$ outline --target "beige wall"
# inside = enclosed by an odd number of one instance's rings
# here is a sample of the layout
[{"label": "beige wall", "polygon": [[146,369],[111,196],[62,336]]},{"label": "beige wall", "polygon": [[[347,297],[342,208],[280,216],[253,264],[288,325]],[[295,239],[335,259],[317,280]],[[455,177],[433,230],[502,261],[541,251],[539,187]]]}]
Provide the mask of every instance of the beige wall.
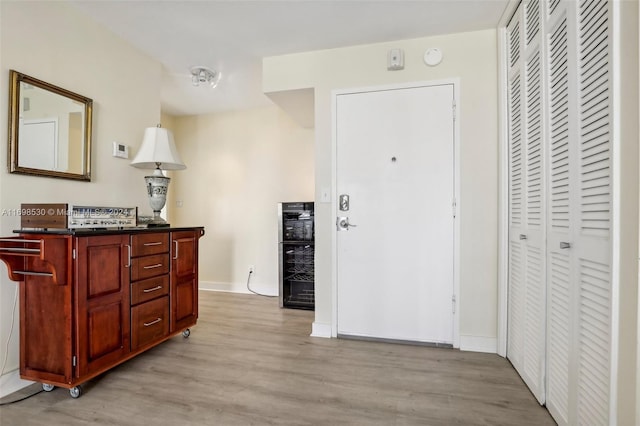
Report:
[{"label": "beige wall", "polygon": [[[635,400],[635,424],[640,424],[640,316],[636,307],[636,349]],[[635,27],[637,32],[636,39],[638,46],[635,50],[636,52],[635,63],[639,70],[635,77],[636,82],[640,84],[640,23],[640,7],[636,12],[636,23]],[[636,299],[637,307],[640,307],[640,291],[637,290],[640,283],[640,268],[637,261],[635,265],[636,271],[636,276],[635,283],[636,291],[638,291],[638,298]],[[640,203],[640,172],[638,178],[638,188],[639,193],[636,203]],[[637,234],[638,242],[635,247],[640,253],[640,234]],[[640,105],[636,113],[637,122],[640,122]],[[640,144],[640,128],[637,139]],[[640,103],[640,91],[637,95]],[[640,164],[640,158],[638,158],[638,164]],[[640,211],[640,204],[637,209]]]},{"label": "beige wall", "polygon": [[638,1],[622,1],[618,3],[620,17],[618,34],[619,51],[616,59],[619,66],[619,79],[614,84],[614,108],[617,113],[613,136],[614,140],[614,219],[620,232],[619,241],[614,240],[614,274],[618,273],[619,291],[618,336],[613,336],[613,342],[618,344],[617,375],[618,382],[616,392],[618,399],[616,409],[618,416],[617,423],[621,425],[638,424],[636,400],[638,369],[638,282],[639,184],[639,127],[638,123],[639,105],[639,56]]},{"label": "beige wall", "polygon": [[[61,2],[4,2],[0,3],[0,88],[0,128],[7,129],[7,85],[10,68],[89,97],[94,100],[92,162],[92,182],[84,182],[9,174],[5,167],[0,168],[0,211],[19,208],[23,202],[64,202],[89,205],[136,206],[148,210],[143,178],[145,171],[132,168],[127,160],[112,157],[112,140],[129,145],[133,156],[140,143],[145,127],[154,126],[160,119],[160,88],[162,68],[159,63],[142,54],[123,41]],[[17,284],[8,280],[5,267],[0,265],[0,344],[4,348],[8,337],[13,300]],[[0,395],[13,391],[13,378],[17,376],[19,347],[16,318],[4,375],[0,379]],[[20,220],[19,216],[3,215],[0,219],[0,235],[11,235],[12,230],[19,228]],[[0,134],[1,164],[6,164],[7,132],[3,130]],[[0,353],[0,365],[4,360],[4,349]]]},{"label": "beige wall", "polygon": [[[309,88],[315,88],[315,153],[317,202],[322,188],[330,188],[332,184],[332,90],[419,81],[460,78],[460,103],[458,110],[460,125],[460,225],[461,231],[460,264],[460,330],[462,346],[472,349],[495,350],[497,331],[497,230],[498,212],[497,53],[496,30],[432,37],[265,58],[263,62],[263,88],[266,93]],[[331,236],[335,219],[329,203],[317,204],[316,259],[316,324],[325,328],[332,323],[332,269]],[[401,71],[386,71],[387,51],[392,48],[403,48],[405,55],[405,69]],[[429,67],[423,63],[423,54],[428,47],[440,47],[445,57],[439,66]]]},{"label": "beige wall", "polygon": [[[167,118],[167,127],[173,126],[176,145],[188,169],[172,173],[170,217],[171,224],[180,226],[197,225],[205,226],[206,236],[200,240],[200,264],[199,275],[201,288],[245,292],[249,265],[255,265],[255,273],[251,276],[252,290],[274,295],[278,293],[278,263],[277,202],[298,201],[314,200],[313,129],[304,129],[276,106],[248,110],[201,116]],[[182,201],[182,207],[175,206],[178,201]]]}]

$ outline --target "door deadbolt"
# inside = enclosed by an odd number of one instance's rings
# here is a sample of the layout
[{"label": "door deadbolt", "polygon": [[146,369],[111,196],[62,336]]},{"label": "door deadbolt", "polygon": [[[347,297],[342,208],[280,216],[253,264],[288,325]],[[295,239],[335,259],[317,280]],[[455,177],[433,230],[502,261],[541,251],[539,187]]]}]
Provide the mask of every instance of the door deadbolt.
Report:
[{"label": "door deadbolt", "polygon": [[339,210],[342,211],[348,211],[349,209],[349,195],[347,194],[341,194],[339,197]]}]

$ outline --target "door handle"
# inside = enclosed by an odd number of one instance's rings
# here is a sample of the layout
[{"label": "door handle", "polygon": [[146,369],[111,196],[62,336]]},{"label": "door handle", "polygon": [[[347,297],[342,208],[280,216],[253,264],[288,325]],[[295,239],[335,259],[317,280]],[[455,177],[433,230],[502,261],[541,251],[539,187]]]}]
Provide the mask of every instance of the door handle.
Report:
[{"label": "door handle", "polygon": [[337,217],[336,224],[337,230],[340,231],[348,230],[351,227],[357,227],[357,225],[353,224],[350,223],[348,217]]},{"label": "door handle", "polygon": [[572,245],[568,242],[560,242],[560,249],[569,249],[571,246]]},{"label": "door handle", "polygon": [[527,238],[528,237],[524,234],[520,234],[519,237],[520,240],[526,240]]}]

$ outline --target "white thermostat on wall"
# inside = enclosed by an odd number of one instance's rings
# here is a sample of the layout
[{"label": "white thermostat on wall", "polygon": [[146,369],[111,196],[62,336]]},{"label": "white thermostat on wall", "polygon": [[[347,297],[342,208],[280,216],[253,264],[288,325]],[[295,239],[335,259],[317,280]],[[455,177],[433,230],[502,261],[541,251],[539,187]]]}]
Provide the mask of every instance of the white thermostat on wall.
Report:
[{"label": "white thermostat on wall", "polygon": [[113,144],[113,156],[116,157],[127,159],[129,158],[129,153],[128,146],[114,141]]},{"label": "white thermostat on wall", "polygon": [[430,66],[435,66],[439,64],[442,60],[443,56],[442,51],[438,48],[431,48],[427,49],[424,55],[424,63]]}]

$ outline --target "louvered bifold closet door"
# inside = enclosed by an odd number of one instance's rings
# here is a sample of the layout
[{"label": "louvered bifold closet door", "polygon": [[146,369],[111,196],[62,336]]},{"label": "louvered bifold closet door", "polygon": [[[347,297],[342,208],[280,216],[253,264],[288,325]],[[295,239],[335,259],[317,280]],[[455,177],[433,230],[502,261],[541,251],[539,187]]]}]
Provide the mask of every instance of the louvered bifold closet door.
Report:
[{"label": "louvered bifold closet door", "polygon": [[549,148],[548,157],[548,180],[547,265],[547,381],[546,406],[558,424],[563,425],[569,424],[569,396],[571,343],[576,330],[572,313],[577,293],[572,278],[570,251],[566,244],[570,242],[576,225],[570,209],[576,202],[576,183],[570,168],[577,158],[576,105],[576,78],[568,78],[576,75],[575,53],[570,52],[569,46],[575,46],[575,25],[566,2],[554,1],[549,4],[545,37],[547,61],[547,83]]},{"label": "louvered bifold closet door", "polygon": [[577,15],[578,51],[578,112],[579,154],[576,162],[579,204],[575,208],[577,226],[571,249],[575,261],[578,295],[577,366],[577,424],[610,424],[611,338],[611,313],[612,291],[611,271],[612,139],[611,95],[612,91],[611,33],[612,11],[610,2],[603,0],[578,1]]},{"label": "louvered bifold closet door", "polygon": [[525,210],[524,202],[525,192],[524,186],[523,129],[521,65],[521,23],[518,14],[511,21],[508,27],[509,81],[508,95],[509,121],[509,278],[508,301],[508,339],[507,356],[516,369],[522,369],[524,354],[524,301],[526,272],[524,265],[524,259],[526,247]]},{"label": "louvered bifold closet door", "polygon": [[612,2],[604,0],[522,1],[507,28],[509,98],[509,264],[507,356],[539,401],[545,403],[559,425],[606,425],[616,422],[611,416],[612,284],[612,138],[612,44]]},{"label": "louvered bifold closet door", "polygon": [[549,191],[547,240],[547,407],[558,424],[610,425],[611,332],[611,82],[610,3],[604,0],[550,2],[545,37],[547,60],[548,129],[549,135],[548,175]]},{"label": "louvered bifold closet door", "polygon": [[510,155],[510,265],[508,344],[507,356],[540,403],[544,403],[545,341],[545,197],[543,102],[543,83],[541,41],[541,2],[537,0],[523,2],[520,13],[508,25],[509,40],[508,47],[511,61],[509,73]]}]

